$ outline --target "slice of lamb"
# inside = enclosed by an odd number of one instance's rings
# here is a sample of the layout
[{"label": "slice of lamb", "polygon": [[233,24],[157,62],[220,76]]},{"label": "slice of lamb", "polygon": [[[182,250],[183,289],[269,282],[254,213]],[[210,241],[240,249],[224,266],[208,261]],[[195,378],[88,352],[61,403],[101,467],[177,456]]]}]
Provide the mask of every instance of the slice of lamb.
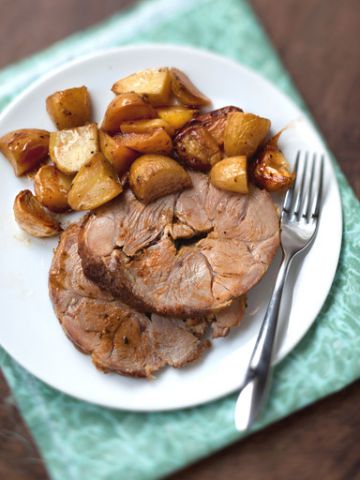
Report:
[{"label": "slice of lamb", "polygon": [[91,355],[96,366],[105,371],[114,371],[123,375],[139,377],[147,377],[166,365],[181,367],[198,359],[209,346],[209,341],[194,336],[182,320],[167,319],[163,320],[157,316],[151,319],[115,299],[84,276],[78,251],[78,237],[80,229],[79,225],[75,224],[67,228],[62,235],[54,256],[49,277],[49,290],[56,314],[66,334],[79,350]]},{"label": "slice of lamb", "polygon": [[244,295],[238,299],[234,300],[230,306],[216,313],[211,325],[212,329],[212,338],[224,337],[227,336],[231,329],[239,325],[244,315],[246,307],[246,296]]}]

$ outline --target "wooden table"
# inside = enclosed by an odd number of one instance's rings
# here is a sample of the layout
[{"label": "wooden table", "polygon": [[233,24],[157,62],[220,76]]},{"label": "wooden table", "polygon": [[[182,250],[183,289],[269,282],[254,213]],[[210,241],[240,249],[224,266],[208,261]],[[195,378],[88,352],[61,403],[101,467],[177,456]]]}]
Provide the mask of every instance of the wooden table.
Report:
[{"label": "wooden table", "polygon": [[[359,38],[360,0],[250,0],[253,6],[310,109],[329,145],[358,196],[360,196],[360,163],[358,159],[360,95],[360,63]],[[343,391],[325,399],[254,435],[172,476],[172,480],[218,480],[222,479],[253,480],[301,480],[347,480],[360,478],[359,448],[360,434],[360,381]],[[0,19],[0,68],[38,50],[71,33],[82,29],[133,3],[133,0],[0,0],[3,13]],[[0,478],[8,480],[38,480],[49,479],[45,468],[28,431],[11,399],[5,380],[0,376]]]}]

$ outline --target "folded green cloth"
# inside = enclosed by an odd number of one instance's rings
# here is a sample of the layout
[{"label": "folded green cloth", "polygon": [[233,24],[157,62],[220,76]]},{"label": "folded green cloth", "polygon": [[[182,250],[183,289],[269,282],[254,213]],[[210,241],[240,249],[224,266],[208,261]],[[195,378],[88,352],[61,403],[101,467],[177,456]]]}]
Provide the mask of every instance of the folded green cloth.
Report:
[{"label": "folded green cloth", "polygon": [[[78,401],[52,389],[25,371],[2,350],[0,357],[2,367],[22,414],[31,430],[52,478],[59,480],[85,479],[146,479],[157,478],[186,465],[240,438],[234,427],[233,416],[236,394],[209,404],[186,410],[163,413],[131,413],[123,411],[114,411]],[[106,47],[144,41],[181,43],[208,49],[233,58],[261,73],[287,94],[304,109],[302,102],[248,5],[242,0],[158,0],[145,2],[128,13],[115,16],[98,26],[71,37],[34,56],[0,72],[0,103],[1,109],[21,90],[40,75],[55,66],[80,54]],[[341,257],[333,287],[316,322],[297,348],[276,368],[270,401],[262,420],[255,428],[260,428],[330,393],[339,390],[360,376],[360,206],[335,162],[336,175],[341,189],[345,223]]]}]

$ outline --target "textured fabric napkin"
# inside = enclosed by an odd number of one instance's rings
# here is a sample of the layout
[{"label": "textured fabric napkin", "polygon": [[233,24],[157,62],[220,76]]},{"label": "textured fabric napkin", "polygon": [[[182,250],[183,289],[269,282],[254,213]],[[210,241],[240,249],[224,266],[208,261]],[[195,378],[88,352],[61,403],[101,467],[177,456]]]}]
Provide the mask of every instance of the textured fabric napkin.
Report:
[{"label": "textured fabric napkin", "polygon": [[[233,412],[236,395],[232,395],[209,404],[183,411],[144,414],[114,411],[81,402],[53,390],[22,369],[4,351],[0,351],[0,361],[17,403],[34,436],[52,477],[57,480],[97,479],[123,479],[132,480],[158,478],[240,438],[233,425]],[[20,91],[41,74],[69,59],[105,47],[145,41],[181,43],[205,48],[233,58],[261,73],[281,89],[303,108],[302,102],[248,5],[243,0],[157,0],[144,3],[127,13],[112,17],[101,25],[71,37],[34,56],[0,72],[0,103],[1,109]],[[332,392],[339,390],[360,376],[360,206],[335,162],[336,175],[340,186],[344,212],[344,230],[342,251],[335,281],[325,304],[316,322],[299,345],[275,370],[270,402],[258,429]]]}]

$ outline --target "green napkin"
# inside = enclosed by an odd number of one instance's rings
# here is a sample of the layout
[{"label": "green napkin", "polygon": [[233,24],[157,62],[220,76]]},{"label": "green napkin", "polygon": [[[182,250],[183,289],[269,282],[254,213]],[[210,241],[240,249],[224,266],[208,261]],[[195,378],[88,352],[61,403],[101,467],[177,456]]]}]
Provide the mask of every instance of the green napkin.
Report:
[{"label": "green napkin", "polygon": [[[157,478],[186,465],[238,439],[240,435],[234,430],[233,413],[236,395],[232,395],[209,404],[187,410],[164,413],[134,413],[110,410],[81,402],[55,391],[25,371],[2,350],[0,361],[17,403],[34,436],[52,477],[57,480],[70,479],[146,479]],[[71,37],[34,56],[0,72],[0,104],[2,108],[21,90],[41,74],[70,58],[105,47],[146,41],[180,43],[208,49],[233,58],[261,73],[287,94],[304,109],[303,104],[259,24],[244,0],[157,0],[144,3],[127,13],[114,16],[101,25]],[[336,278],[327,300],[315,324],[297,348],[276,368],[270,401],[262,421],[255,428],[260,428],[330,393],[339,390],[360,376],[360,322],[360,209],[359,204],[339,168],[334,164],[341,191],[345,222],[342,251]]]}]

